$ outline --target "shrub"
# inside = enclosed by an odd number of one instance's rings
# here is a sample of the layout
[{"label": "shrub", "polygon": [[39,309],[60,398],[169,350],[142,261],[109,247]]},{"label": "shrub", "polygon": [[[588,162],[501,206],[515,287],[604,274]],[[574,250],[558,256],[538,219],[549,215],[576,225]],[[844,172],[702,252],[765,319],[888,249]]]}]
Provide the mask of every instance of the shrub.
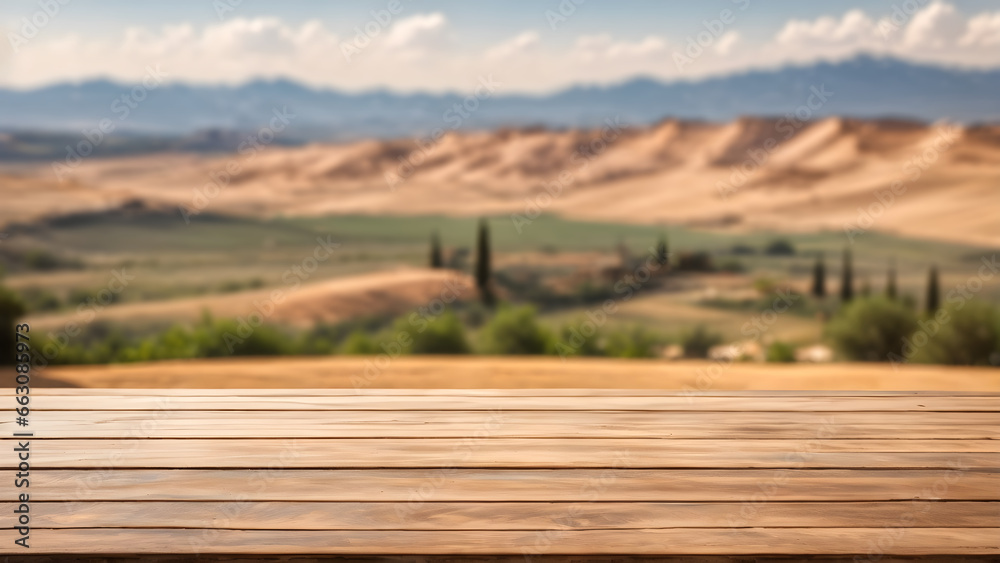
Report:
[{"label": "shrub", "polygon": [[378,353],[378,348],[376,343],[368,333],[360,329],[352,332],[345,340],[340,349],[340,353],[348,355],[372,355]]},{"label": "shrub", "polygon": [[743,263],[738,260],[733,259],[729,259],[722,262],[719,266],[719,270],[723,272],[732,273],[742,273],[747,271],[747,269]]},{"label": "shrub", "polygon": [[232,320],[221,320],[213,322],[206,320],[196,327],[193,333],[194,344],[199,352],[198,357],[254,356],[263,355],[282,355],[290,352],[289,339],[276,328],[268,325],[260,325],[255,328]]},{"label": "shrub", "polygon": [[828,326],[827,331],[837,350],[850,360],[865,361],[888,361],[891,355],[902,356],[904,339],[909,337],[917,327],[917,321],[912,309],[899,302],[881,298],[855,300],[843,307]]},{"label": "shrub", "polygon": [[[1000,312],[994,305],[978,301],[969,301],[941,310],[933,321],[928,321],[924,326],[929,326],[935,322],[941,325],[940,331],[930,336],[928,344],[916,355],[918,360],[933,363],[957,365],[990,365],[995,356],[1000,350]],[[916,337],[910,340],[916,343]]]},{"label": "shrub", "polygon": [[709,349],[722,343],[723,339],[719,334],[711,332],[703,325],[699,325],[692,330],[684,333],[681,338],[681,345],[683,349],[685,357],[692,358],[707,358]]},{"label": "shrub", "polygon": [[58,296],[50,290],[39,288],[28,288],[23,291],[21,296],[28,310],[38,312],[53,311],[59,309],[62,304]]},{"label": "shrub", "polygon": [[596,328],[592,331],[585,329],[592,324],[586,317],[581,317],[572,323],[561,327],[559,340],[555,344],[555,353],[562,357],[579,356],[601,356],[606,353],[600,344],[601,334],[600,330]]},{"label": "shrub", "polygon": [[470,301],[463,304],[459,311],[460,319],[465,326],[476,328],[483,326],[489,319],[492,314],[490,309],[478,301]]},{"label": "shrub", "polygon": [[778,286],[777,282],[773,279],[765,276],[756,278],[753,282],[753,287],[760,295],[767,296],[772,294],[777,290]]},{"label": "shrub", "polygon": [[608,335],[605,352],[609,357],[628,358],[648,358],[657,357],[660,345],[659,339],[642,327],[637,325],[629,328],[621,329],[612,332]]},{"label": "shrub", "polygon": [[116,303],[121,300],[121,294],[105,288],[91,291],[76,288],[69,291],[67,298],[67,303],[75,306],[93,301],[97,301],[104,306]]},{"label": "shrub", "polygon": [[295,345],[297,353],[304,355],[326,355],[333,354],[337,348],[336,344],[326,337],[313,331],[302,333]]},{"label": "shrub", "polygon": [[792,256],[796,254],[796,251],[794,247],[789,241],[783,239],[779,239],[771,242],[765,249],[765,254],[771,256]]},{"label": "shrub", "polygon": [[484,349],[487,353],[496,354],[529,355],[545,354],[554,348],[552,334],[537,322],[535,308],[528,306],[514,308],[503,307],[483,329]]},{"label": "shrub", "polygon": [[714,270],[711,255],[706,252],[683,252],[678,255],[676,267],[676,271],[705,272],[710,272]]},{"label": "shrub", "polygon": [[796,361],[795,354],[795,348],[790,344],[778,341],[774,341],[768,348],[766,354],[766,361],[780,363],[788,363]]},{"label": "shrub", "polygon": [[33,249],[28,251],[22,256],[26,267],[32,270],[45,271],[53,270],[60,267],[61,262],[57,256],[45,250]]},{"label": "shrub", "polygon": [[471,350],[465,335],[465,329],[461,322],[454,312],[448,310],[428,324],[422,331],[415,328],[404,320],[400,319],[400,324],[405,323],[405,327],[400,330],[408,330],[413,340],[407,352],[417,354],[468,354]]}]

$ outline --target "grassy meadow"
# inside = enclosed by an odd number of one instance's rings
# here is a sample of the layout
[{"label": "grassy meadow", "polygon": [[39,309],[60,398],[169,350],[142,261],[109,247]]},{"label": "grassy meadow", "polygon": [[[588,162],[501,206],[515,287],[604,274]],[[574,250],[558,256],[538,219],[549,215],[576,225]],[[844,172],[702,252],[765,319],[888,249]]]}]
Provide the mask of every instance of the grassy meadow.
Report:
[{"label": "grassy meadow", "polygon": [[[88,323],[103,327],[103,312],[143,304],[154,306],[143,315],[117,315],[111,324],[135,339],[158,334],[181,322],[171,314],[171,304],[187,300],[246,299],[288,286],[287,272],[312,254],[319,238],[341,244],[303,283],[309,285],[371,273],[428,266],[431,233],[437,232],[447,255],[455,249],[468,249],[468,259],[459,266],[471,274],[478,219],[437,216],[337,216],[258,219],[201,214],[187,224],[179,216],[166,211],[142,211],[67,216],[47,223],[16,226],[0,248],[6,285],[21,296],[28,309],[27,320],[53,330],[80,316],[80,307],[107,286],[117,270],[132,276],[127,286]],[[499,286],[522,284],[504,295],[515,304],[531,304],[539,310],[539,323],[557,336],[562,327],[578,325],[588,312],[600,309],[601,296],[586,299],[581,288],[568,287],[569,297],[539,297],[535,285],[525,291],[524,283],[539,284],[602,264],[616,264],[620,245],[637,257],[648,255],[661,236],[667,236],[672,263],[680,253],[707,252],[716,271],[671,274],[665,286],[644,288],[628,300],[619,299],[617,312],[607,317],[606,331],[641,329],[662,344],[677,342],[683,334],[703,326],[724,343],[744,339],[746,324],[769,307],[773,288],[788,287],[807,294],[817,256],[825,256],[828,302],[835,302],[840,283],[841,254],[848,245],[844,232],[790,233],[706,231],[670,226],[583,222],[545,215],[519,227],[507,216],[489,218],[494,273]],[[852,246],[855,292],[868,285],[876,295],[883,291],[890,261],[897,265],[899,294],[922,309],[931,259],[941,272],[942,293],[976,274],[982,257],[994,254],[990,249],[898,237],[872,231],[857,238]],[[824,331],[818,307],[803,302],[768,326],[766,339],[804,345],[823,341]],[[1000,302],[1000,288],[987,283],[977,297],[995,303]],[[392,318],[352,324],[376,331],[392,326]],[[776,241],[787,241],[794,252],[777,256],[766,249]],[[472,340],[480,338],[482,318],[467,323]],[[339,345],[350,330],[332,330]],[[475,309],[474,295],[458,308]],[[289,335],[304,328],[277,327]]]}]

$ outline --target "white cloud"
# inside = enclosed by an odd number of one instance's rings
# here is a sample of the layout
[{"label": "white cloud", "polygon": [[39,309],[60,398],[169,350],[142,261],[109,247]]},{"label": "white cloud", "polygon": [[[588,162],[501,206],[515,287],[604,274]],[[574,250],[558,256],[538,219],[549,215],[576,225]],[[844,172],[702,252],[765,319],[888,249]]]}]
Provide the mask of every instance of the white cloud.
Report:
[{"label": "white cloud", "polygon": [[953,5],[938,1],[935,1],[913,15],[905,30],[902,41],[904,46],[924,48],[930,47],[939,48],[953,46],[966,26],[966,22]]},{"label": "white cloud", "polygon": [[762,49],[773,62],[845,57],[862,52],[871,52],[922,61],[971,65],[1000,65],[1000,50],[987,48],[1000,43],[1000,14],[983,13],[969,18],[961,13],[955,6],[941,0],[934,0],[921,7],[907,11],[899,9],[871,16],[860,10],[852,10],[840,17],[825,16],[812,20],[793,20],[788,22],[775,37],[771,46]]},{"label": "white cloud", "polygon": [[290,75],[303,78],[327,72],[331,53],[337,53],[337,37],[316,20],[297,26],[290,25],[277,18],[234,19],[197,30],[190,24],[166,25],[158,29],[130,26],[118,37],[70,35],[56,36],[47,41],[39,40],[30,44],[8,60],[9,77],[16,77],[18,85],[30,85],[59,80],[75,80],[100,76],[122,81],[136,81],[144,75],[146,67],[160,65],[173,80],[235,83],[262,76]]},{"label": "white cloud", "polygon": [[731,52],[733,47],[740,41],[740,33],[736,31],[727,31],[717,39],[713,47],[716,53],[720,55],[727,55]]},{"label": "white cloud", "polygon": [[592,61],[604,59],[633,59],[647,57],[666,52],[668,45],[664,39],[654,36],[649,36],[638,42],[616,41],[608,34],[580,36],[575,43],[574,52],[577,57],[584,61]]},{"label": "white cloud", "polygon": [[665,79],[687,78],[781,64],[848,57],[863,51],[887,54],[912,60],[985,66],[1000,66],[1000,12],[965,14],[943,0],[924,0],[920,9],[906,13],[853,10],[806,20],[793,19],[775,27],[770,40],[762,40],[733,29],[726,30],[697,56],[697,62],[682,70],[672,63],[672,52],[686,49],[684,34],[636,36],[591,33],[570,37],[568,45],[547,31],[525,30],[493,45],[458,44],[446,15],[438,12],[400,15],[366,40],[361,55],[348,60],[340,54],[342,44],[356,41],[357,22],[343,22],[343,35],[337,35],[319,20],[293,23],[274,17],[234,18],[202,26],[180,23],[158,27],[129,27],[116,34],[59,33],[50,29],[14,54],[0,46],[0,84],[22,87],[101,76],[123,81],[141,80],[147,66],[159,65],[177,82],[239,83],[258,77],[284,76],[311,84],[353,90],[382,87],[404,90],[467,90],[475,87],[478,76],[494,72],[510,91],[545,91],[578,83],[608,83],[644,74]]},{"label": "white cloud", "polygon": [[402,19],[392,25],[384,42],[385,46],[392,49],[424,49],[440,45],[442,35],[447,25],[447,21],[444,15],[440,13],[433,13],[429,14],[419,14]]},{"label": "white cloud", "polygon": [[[256,56],[260,54],[281,55],[293,54],[297,49],[296,36],[298,32],[276,18],[257,18],[252,20],[237,19],[206,29],[202,39],[205,50],[211,52],[227,53],[232,55],[249,54]],[[169,33],[164,33],[164,40],[168,39]]]},{"label": "white cloud", "polygon": [[496,59],[502,59],[533,50],[540,43],[540,34],[536,31],[530,30],[522,33],[487,50],[486,54],[487,58]]},{"label": "white cloud", "polygon": [[851,10],[839,19],[828,16],[823,16],[813,21],[801,20],[789,20],[775,38],[778,43],[785,46],[801,48],[811,48],[827,46],[846,46],[858,48],[871,45],[878,40],[877,28],[875,22],[861,10]]},{"label": "white cloud", "polygon": [[960,39],[959,44],[963,46],[991,46],[1000,45],[1000,12],[994,13],[984,13],[974,17],[969,20],[965,35]]}]

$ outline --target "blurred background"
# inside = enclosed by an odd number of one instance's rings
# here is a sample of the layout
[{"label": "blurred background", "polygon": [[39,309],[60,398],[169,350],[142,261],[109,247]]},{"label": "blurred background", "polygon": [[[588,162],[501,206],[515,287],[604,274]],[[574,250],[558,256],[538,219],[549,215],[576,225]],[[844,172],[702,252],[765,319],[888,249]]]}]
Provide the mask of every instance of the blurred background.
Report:
[{"label": "blurred background", "polygon": [[1000,97],[1000,10],[985,0],[832,1],[820,4],[719,0],[692,4],[563,0],[470,3],[398,0],[340,3],[185,0],[158,5],[78,0],[11,0],[0,11],[0,151],[0,315],[5,332],[17,320],[31,325],[36,367],[252,356],[351,357],[358,372],[408,355],[481,355],[567,358],[627,358],[705,367],[741,362],[789,363],[804,369],[831,362],[871,362],[887,374],[906,364],[979,366],[975,375],[1000,365]]}]

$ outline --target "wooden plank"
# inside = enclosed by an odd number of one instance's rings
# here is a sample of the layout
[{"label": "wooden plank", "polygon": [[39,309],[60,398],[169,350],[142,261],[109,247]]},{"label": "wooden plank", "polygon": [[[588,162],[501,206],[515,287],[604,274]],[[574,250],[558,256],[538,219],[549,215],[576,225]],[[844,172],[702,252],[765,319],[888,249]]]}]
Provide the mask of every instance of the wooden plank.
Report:
[{"label": "wooden plank", "polygon": [[[0,511],[13,512],[18,492],[32,494],[31,553],[343,554],[622,554],[721,555],[894,554],[1000,555],[1000,395],[893,394],[726,393],[689,397],[683,392],[540,390],[370,391],[206,390],[159,393],[96,390],[32,395],[31,490],[0,489]],[[0,430],[21,431],[9,421],[0,422]],[[0,466],[12,470],[18,460],[7,457]],[[24,551],[8,543],[0,553]]]},{"label": "wooden plank", "polygon": [[[591,437],[728,438],[745,440],[838,438],[843,439],[1000,439],[1000,413],[920,413],[902,412],[880,413],[785,413],[763,412],[731,413],[721,418],[717,413],[596,411],[592,412],[560,411],[270,411],[265,414],[255,411],[44,411],[34,410],[31,419],[31,429],[39,436],[50,438],[158,438],[181,437],[204,438],[241,437],[279,438],[306,437],[351,438],[376,437],[465,437],[483,431],[494,437]],[[0,433],[23,431],[12,420],[0,421]]]},{"label": "wooden plank", "polygon": [[953,397],[709,397],[700,396],[680,397],[616,397],[594,396],[589,397],[429,396],[299,396],[295,397],[187,396],[59,396],[39,395],[32,398],[32,408],[39,410],[294,410],[388,410],[393,411],[416,410],[424,411],[481,410],[546,410],[591,411],[595,410],[733,412],[760,411],[785,412],[791,411],[814,412],[904,411],[923,412],[1000,412],[1000,398],[979,396]]},{"label": "wooden plank", "polygon": [[[35,440],[30,459],[37,468],[256,468],[277,466],[286,468],[471,467],[551,468],[612,467],[653,468],[897,468],[904,469],[995,468],[1000,466],[1000,453],[994,453],[1000,442],[988,440],[947,441],[941,440],[776,441],[718,442],[706,440],[683,441],[652,439],[449,439],[427,439],[413,440],[305,439],[181,439]],[[18,460],[8,456],[0,461],[0,468],[15,468]],[[14,448],[15,440],[4,440],[3,447]]]},{"label": "wooden plank", "polygon": [[[31,498],[37,501],[244,501],[314,501],[407,502],[417,504],[424,501],[619,501],[742,502],[757,498],[763,492],[770,501],[888,501],[922,499],[996,501],[1000,487],[1000,473],[995,470],[874,470],[854,469],[832,470],[784,469],[694,470],[590,469],[555,470],[471,469],[452,468],[434,469],[299,470],[276,467],[245,470],[70,470],[34,469],[31,473]],[[0,501],[14,501],[20,491],[10,486],[0,488]]]},{"label": "wooden plank", "polygon": [[[560,397],[628,396],[643,397],[685,397],[694,396],[717,397],[963,397],[987,397],[1000,398],[1000,392],[979,391],[925,390],[745,390],[647,389],[577,388],[469,389],[408,388],[404,389],[367,387],[361,388],[243,389],[190,389],[96,388],[65,387],[61,388],[33,388],[31,394],[45,396],[144,396],[152,397],[187,396],[217,397],[221,396],[260,397],[370,396],[453,396]],[[15,394],[13,388],[2,388],[0,396],[11,396]]]},{"label": "wooden plank", "polygon": [[[905,518],[907,528],[937,527],[1000,528],[1000,502],[905,502],[819,502],[701,503],[603,502],[465,503],[431,502],[418,503],[368,502],[237,502],[233,503],[149,502],[108,502],[34,503],[31,509],[32,526],[37,528],[178,528],[318,530],[534,530],[680,528],[745,527],[881,528]],[[0,512],[10,514],[18,505],[13,503],[0,503]]]},{"label": "wooden plank", "polygon": [[[915,528],[900,530],[869,528],[705,528],[693,533],[691,529],[680,528],[631,530],[626,535],[616,530],[518,531],[357,531],[134,529],[107,528],[103,529],[32,529],[30,550],[35,554],[68,553],[125,554],[163,553],[302,554],[371,554],[375,545],[380,554],[461,554],[478,555],[501,554],[663,554],[686,555],[745,554],[785,554],[808,555],[867,553],[874,546],[883,546],[879,553],[899,555],[951,554],[956,555],[995,555],[1000,553],[1000,528]],[[0,553],[23,553],[22,547],[6,542],[0,545]]]}]

